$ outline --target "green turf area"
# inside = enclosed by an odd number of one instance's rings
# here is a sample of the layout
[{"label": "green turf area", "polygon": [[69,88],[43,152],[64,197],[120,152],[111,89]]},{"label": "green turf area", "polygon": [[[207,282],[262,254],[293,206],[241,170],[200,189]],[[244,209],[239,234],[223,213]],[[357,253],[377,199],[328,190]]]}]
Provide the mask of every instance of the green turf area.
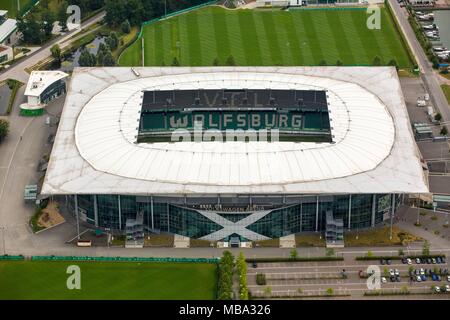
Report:
[{"label": "green turf area", "polygon": [[450,106],[450,85],[441,85],[441,87],[444,93],[449,104]]},{"label": "green turf area", "polygon": [[[0,0],[0,9],[3,10],[7,10],[8,12],[8,17],[13,18],[15,18],[18,10],[17,0]],[[31,0],[19,0],[20,6],[20,8],[24,8]]]},{"label": "green turf area", "polygon": [[[212,264],[190,263],[152,263],[118,262],[48,262],[26,261],[6,261],[0,263],[0,300],[7,299],[159,299],[163,300],[168,299],[172,300],[187,299],[214,299],[216,291],[216,265]],[[66,283],[69,276],[66,272],[68,265],[78,265],[81,270],[81,290],[67,290]]]},{"label": "green turf area", "polygon": [[[177,57],[181,65],[200,66],[212,65],[215,58],[219,59],[220,66],[224,64],[231,53],[238,65],[318,65],[323,59],[329,65],[335,65],[338,59],[346,65],[371,65],[375,56],[379,56],[384,64],[395,58],[400,68],[410,68],[412,64],[389,14],[383,7],[381,11],[381,30],[369,30],[366,26],[367,14],[365,10],[303,10],[279,11],[257,10],[228,10],[214,6],[210,6],[145,26],[143,32],[145,52],[145,65],[150,66],[171,65],[174,57]],[[124,52],[120,59],[120,64],[126,66],[141,65],[141,40],[139,39]]]}]

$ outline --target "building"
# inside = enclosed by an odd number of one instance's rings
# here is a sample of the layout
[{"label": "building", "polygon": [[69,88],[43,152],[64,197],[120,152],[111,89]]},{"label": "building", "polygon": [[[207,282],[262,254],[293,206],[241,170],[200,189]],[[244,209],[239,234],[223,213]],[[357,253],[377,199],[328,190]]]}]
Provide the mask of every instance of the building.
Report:
[{"label": "building", "polygon": [[60,71],[32,71],[24,93],[27,98],[27,102],[20,105],[21,111],[21,115],[29,116],[40,115],[42,114],[46,105],[52,100],[58,97],[66,92],[66,87],[65,78],[69,75]]},{"label": "building", "polygon": [[[80,219],[97,227],[125,230],[127,220],[142,214],[144,230],[154,232],[169,232],[189,237],[228,242],[231,238],[243,241],[273,238],[301,232],[325,231],[327,211],[337,222],[341,219],[345,230],[372,227],[392,219],[396,209],[406,195],[429,193],[395,67],[209,67],[113,68],[76,68],[71,79],[41,194],[45,196],[59,196]],[[279,142],[255,138],[255,130],[264,138],[263,129],[279,130]],[[169,142],[166,133],[170,131],[178,138],[183,137],[183,142]],[[234,141],[218,141],[225,132]]]},{"label": "building", "polygon": [[18,38],[17,35],[17,20],[8,18],[7,11],[3,10],[0,10],[0,44],[10,46],[15,44]]},{"label": "building", "polygon": [[0,46],[0,64],[8,61],[12,59],[13,57],[13,52],[12,48],[7,46],[1,45]]}]

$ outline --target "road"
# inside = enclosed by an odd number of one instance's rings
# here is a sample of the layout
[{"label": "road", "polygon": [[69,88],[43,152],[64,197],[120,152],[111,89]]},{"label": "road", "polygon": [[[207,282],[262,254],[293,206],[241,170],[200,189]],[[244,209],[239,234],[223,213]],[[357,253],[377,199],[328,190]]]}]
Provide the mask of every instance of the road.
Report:
[{"label": "road", "polygon": [[[30,75],[24,69],[31,67],[41,61],[51,56],[50,48],[55,44],[59,44],[61,48],[69,45],[71,41],[67,41],[67,40],[78,33],[80,29],[75,29],[47,43],[42,47],[14,65],[0,73],[0,81],[10,78],[16,79],[25,83],[26,83]],[[89,26],[101,20],[106,15],[103,11],[81,23],[81,29]]]},{"label": "road", "polygon": [[419,42],[416,37],[414,32],[408,21],[408,14],[404,8],[401,8],[397,0],[388,0],[395,14],[408,43],[414,54],[421,71],[421,77],[434,105],[441,113],[444,121],[450,121],[450,109],[445,96],[440,87],[439,82],[434,72],[433,68]]}]

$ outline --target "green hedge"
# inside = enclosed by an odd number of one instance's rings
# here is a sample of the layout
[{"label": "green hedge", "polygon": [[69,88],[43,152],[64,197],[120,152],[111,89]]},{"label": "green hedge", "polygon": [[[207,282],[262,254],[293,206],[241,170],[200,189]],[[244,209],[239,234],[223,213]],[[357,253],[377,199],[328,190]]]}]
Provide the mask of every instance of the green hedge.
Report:
[{"label": "green hedge", "polygon": [[406,255],[404,256],[373,256],[360,256],[355,258],[355,260],[362,261],[379,260],[383,259],[396,260],[400,260],[404,258],[408,258],[413,259],[419,258],[423,259],[440,257],[446,257],[446,255],[445,254],[441,254],[439,255],[418,255],[410,256]]},{"label": "green hedge", "polygon": [[248,263],[259,262],[304,262],[325,261],[342,261],[345,259],[342,257],[304,257],[288,258],[284,258],[276,257],[272,258],[268,257],[270,258],[254,258],[246,259],[247,264]]},{"label": "green hedge", "polygon": [[[10,82],[12,87],[11,91],[12,91],[8,102],[8,106],[6,112],[6,113],[8,116],[11,112],[14,105],[15,97],[16,99],[17,92],[19,89],[23,84],[23,83],[17,80],[12,79],[8,79],[7,82],[8,82]],[[8,87],[10,84],[8,83]]]},{"label": "green hedge", "polygon": [[81,256],[32,256],[30,260],[39,261],[83,261],[106,262],[116,261],[127,262],[164,262],[199,263],[211,263],[215,264],[219,262],[219,259],[203,258],[177,258],[167,257],[163,258],[153,257],[103,257]]},{"label": "green hedge", "polygon": [[16,260],[14,261],[20,260],[24,260],[24,256],[20,255],[1,255],[0,258],[0,260],[10,260],[8,261]]}]

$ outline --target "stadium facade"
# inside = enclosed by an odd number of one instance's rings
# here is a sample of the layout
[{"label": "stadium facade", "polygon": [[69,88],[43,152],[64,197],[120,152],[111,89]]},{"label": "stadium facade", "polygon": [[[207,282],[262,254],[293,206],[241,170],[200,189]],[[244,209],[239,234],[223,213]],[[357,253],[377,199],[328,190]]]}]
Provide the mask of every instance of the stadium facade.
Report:
[{"label": "stadium facade", "polygon": [[[64,196],[72,212],[88,223],[99,227],[124,230],[127,220],[140,215],[147,231],[174,233],[194,238],[223,241],[239,235],[241,241],[273,238],[301,232],[326,230],[326,216],[343,220],[344,229],[358,229],[376,226],[393,217],[398,206],[407,194],[428,193],[428,185],[413,136],[395,67],[182,67],[144,68],[76,68],[71,80],[41,194]],[[242,137],[242,132],[266,131],[279,130],[279,141],[260,141],[252,135]],[[183,142],[168,141],[168,134],[179,130],[203,139],[177,139]],[[223,142],[214,138],[231,131],[233,139]],[[196,132],[195,124],[200,126],[200,133]]]}]

